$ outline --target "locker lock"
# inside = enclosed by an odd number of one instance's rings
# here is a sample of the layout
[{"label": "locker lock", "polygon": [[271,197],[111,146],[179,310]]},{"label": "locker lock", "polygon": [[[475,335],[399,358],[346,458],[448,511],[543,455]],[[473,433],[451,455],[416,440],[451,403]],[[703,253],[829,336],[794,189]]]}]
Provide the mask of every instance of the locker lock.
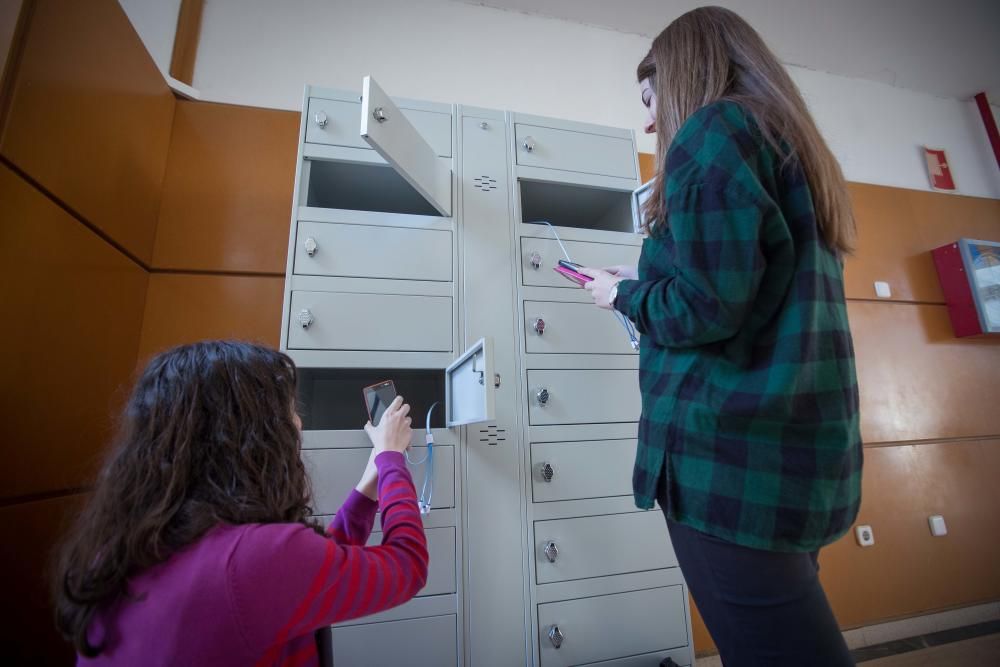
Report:
[{"label": "locker lock", "polygon": [[535,333],[540,336],[544,334],[545,328],[545,323],[544,319],[540,318],[536,318],[531,321],[531,326]]},{"label": "locker lock", "polygon": [[554,468],[549,462],[545,462],[539,465],[539,473],[543,481],[547,483],[551,482],[554,476]]},{"label": "locker lock", "polygon": [[537,401],[540,406],[546,405],[550,398],[550,393],[546,388],[542,388],[537,391],[535,395]]},{"label": "locker lock", "polygon": [[552,563],[556,562],[559,554],[559,550],[557,546],[554,541],[548,541],[544,547],[543,552],[548,562]]},{"label": "locker lock", "polygon": [[538,270],[542,263],[542,258],[540,254],[536,250],[529,255],[528,260],[533,269]]},{"label": "locker lock", "polygon": [[560,648],[565,638],[565,636],[557,625],[551,625],[547,633],[550,641],[556,649]]},{"label": "locker lock", "polygon": [[382,123],[386,122],[389,118],[382,107],[377,107],[373,110],[372,115],[377,122]]},{"label": "locker lock", "polygon": [[314,116],[314,120],[317,126],[321,128],[325,128],[328,123],[328,118],[327,114],[323,111],[318,111]]},{"label": "locker lock", "polygon": [[304,248],[308,256],[311,257],[315,256],[318,248],[318,244],[314,238],[308,237],[304,242]]},{"label": "locker lock", "polygon": [[303,329],[308,329],[310,325],[314,324],[315,319],[313,315],[309,309],[302,309],[297,316],[297,320]]},{"label": "locker lock", "polygon": [[536,144],[534,139],[530,136],[526,136],[522,141],[522,146],[526,152],[532,153],[535,148]]}]

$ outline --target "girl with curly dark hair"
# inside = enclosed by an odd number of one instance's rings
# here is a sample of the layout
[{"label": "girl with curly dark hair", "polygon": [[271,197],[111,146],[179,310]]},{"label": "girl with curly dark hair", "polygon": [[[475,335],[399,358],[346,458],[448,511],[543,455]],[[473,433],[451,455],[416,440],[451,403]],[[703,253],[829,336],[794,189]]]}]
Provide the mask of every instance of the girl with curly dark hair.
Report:
[{"label": "girl with curly dark hair", "polygon": [[[315,631],[336,622],[381,611],[409,600],[426,582],[428,555],[414,488],[402,454],[411,441],[409,407],[398,397],[377,426],[365,425],[373,447],[367,470],[325,532],[309,523],[311,489],[300,455],[301,423],[295,410],[296,370],[290,357],[268,348],[239,342],[213,341],[173,348],[149,361],[126,406],[116,442],[101,471],[92,497],[60,551],[55,586],[58,627],[79,652],[79,665],[178,665],[314,664],[318,661]],[[377,508],[381,508],[384,539],[380,546],[366,547]]]}]

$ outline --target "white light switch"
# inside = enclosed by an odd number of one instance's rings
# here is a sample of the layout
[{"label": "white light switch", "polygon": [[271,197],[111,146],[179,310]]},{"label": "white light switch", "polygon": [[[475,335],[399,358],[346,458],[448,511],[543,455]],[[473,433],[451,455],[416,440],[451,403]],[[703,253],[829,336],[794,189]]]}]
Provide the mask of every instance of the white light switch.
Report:
[{"label": "white light switch", "polygon": [[947,535],[947,528],[943,516],[939,515],[932,515],[928,520],[930,529],[933,536],[943,536]]},{"label": "white light switch", "polygon": [[863,547],[873,546],[875,544],[874,535],[871,525],[860,525],[855,528],[856,539],[858,544]]},{"label": "white light switch", "polygon": [[891,298],[891,290],[888,282],[881,281],[875,281],[874,286],[875,292],[877,297],[882,298]]}]

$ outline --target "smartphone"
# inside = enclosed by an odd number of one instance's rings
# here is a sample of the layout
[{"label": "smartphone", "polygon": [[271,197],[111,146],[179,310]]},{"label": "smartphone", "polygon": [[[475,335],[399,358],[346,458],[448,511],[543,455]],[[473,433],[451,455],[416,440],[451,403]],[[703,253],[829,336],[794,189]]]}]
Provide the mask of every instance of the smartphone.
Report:
[{"label": "smartphone", "polygon": [[393,380],[387,380],[364,388],[363,393],[367,411],[370,420],[373,426],[378,426],[381,418],[389,406],[397,396],[396,389]]},{"label": "smartphone", "polygon": [[554,267],[552,269],[578,285],[581,286],[593,280],[592,278],[560,264],[559,266]]},{"label": "smartphone", "polygon": [[558,264],[563,267],[578,272],[582,265],[568,260],[558,260]]}]

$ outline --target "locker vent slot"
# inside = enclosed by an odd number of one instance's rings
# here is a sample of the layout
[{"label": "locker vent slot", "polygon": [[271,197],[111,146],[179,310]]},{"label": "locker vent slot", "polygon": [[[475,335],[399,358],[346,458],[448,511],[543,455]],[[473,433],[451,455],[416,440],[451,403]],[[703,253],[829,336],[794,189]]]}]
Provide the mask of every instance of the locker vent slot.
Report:
[{"label": "locker vent slot", "polygon": [[496,180],[487,176],[483,176],[472,179],[474,183],[473,187],[484,191],[491,191],[497,189]]},{"label": "locker vent slot", "polygon": [[494,446],[506,440],[506,430],[499,428],[494,424],[490,424],[483,428],[479,428],[480,441],[490,445]]}]

